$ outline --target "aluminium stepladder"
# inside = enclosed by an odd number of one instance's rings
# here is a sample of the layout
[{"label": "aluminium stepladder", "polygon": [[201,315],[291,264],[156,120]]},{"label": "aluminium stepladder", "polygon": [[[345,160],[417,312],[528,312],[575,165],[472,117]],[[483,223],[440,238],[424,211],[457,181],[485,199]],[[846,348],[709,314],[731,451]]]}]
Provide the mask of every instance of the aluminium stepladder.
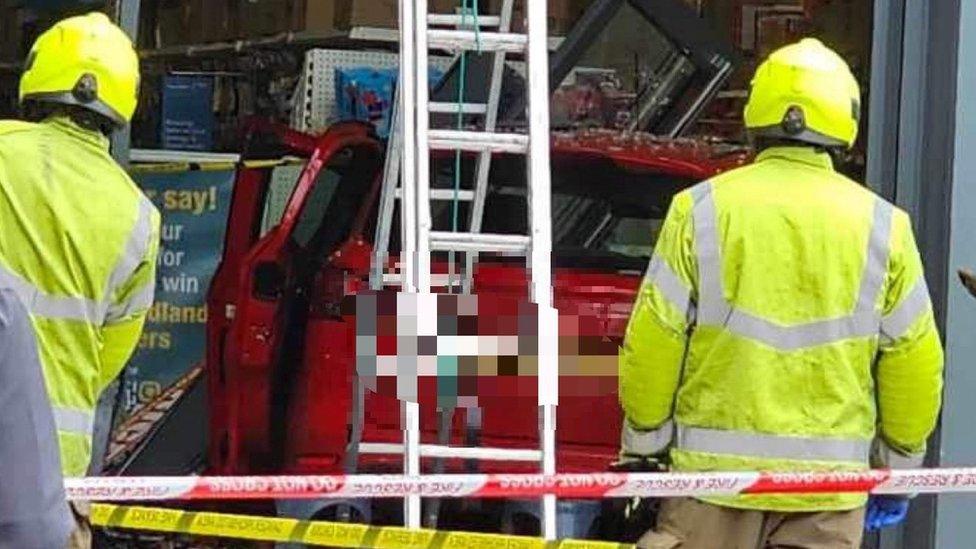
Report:
[{"label": "aluminium stepladder", "polygon": [[[382,191],[374,259],[373,288],[382,288],[395,199],[400,199],[402,238],[400,262],[401,291],[428,294],[432,285],[430,252],[466,253],[465,290],[470,290],[473,261],[480,251],[526,255],[531,276],[530,299],[538,306],[538,392],[541,450],[459,448],[442,445],[420,445],[419,404],[403,403],[405,443],[395,450],[404,452],[404,473],[411,476],[420,476],[420,457],[538,461],[544,474],[555,474],[555,418],[558,395],[558,316],[552,305],[551,256],[552,241],[550,196],[548,47],[546,3],[526,0],[527,34],[509,33],[514,0],[505,0],[499,17],[476,17],[473,28],[468,26],[468,15],[428,15],[426,0],[400,0],[400,74],[397,104]],[[482,234],[481,229],[492,153],[526,153],[529,235]],[[428,88],[428,53],[430,49],[494,51],[488,104],[446,103],[430,103]],[[495,133],[506,53],[525,53],[528,79],[528,134]],[[430,189],[430,150],[466,151],[478,154],[474,186],[466,191]],[[461,200],[473,203],[468,231],[433,231],[430,206],[432,200]],[[430,113],[484,114],[484,131],[430,129]],[[392,448],[376,448],[384,445],[361,443],[361,427],[355,421],[347,470],[353,469],[359,453],[386,453]],[[543,534],[546,539],[556,539],[556,497],[543,497]],[[420,500],[417,496],[406,499],[405,520],[407,527],[420,528]],[[357,380],[353,414],[362,417],[362,388]],[[460,25],[456,30],[428,30],[428,25]],[[480,26],[498,26],[498,32],[481,32]]]}]

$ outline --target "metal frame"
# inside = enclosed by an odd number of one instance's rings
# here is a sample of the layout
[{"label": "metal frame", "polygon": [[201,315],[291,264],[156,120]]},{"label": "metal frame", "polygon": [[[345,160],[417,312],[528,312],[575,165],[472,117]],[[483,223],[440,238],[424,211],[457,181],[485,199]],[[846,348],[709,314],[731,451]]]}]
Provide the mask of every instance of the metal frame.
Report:
[{"label": "metal frame", "polygon": [[[625,4],[629,4],[666,36],[682,54],[688,56],[696,71],[686,88],[700,87],[701,91],[693,97],[681,101],[687,108],[673,110],[650,128],[642,128],[659,135],[677,137],[690,127],[700,111],[716,94],[731,74],[738,57],[728,41],[721,39],[711,26],[703,22],[693,8],[681,0],[594,0],[551,58],[550,69],[550,91],[554,91],[578,63],[587,50]],[[520,113],[522,108],[509,109],[510,113]]]},{"label": "metal frame", "polygon": [[[976,304],[955,278],[955,268],[965,266],[976,266],[976,251],[971,238],[976,231],[976,191],[971,181],[976,165],[976,113],[973,108],[976,97],[976,73],[971,61],[976,54],[976,4],[967,0],[958,0],[958,15],[948,21],[958,22],[958,56],[952,69],[956,74],[956,82],[949,81],[957,95],[957,101],[951,106],[955,118],[951,186],[944,192],[951,200],[950,215],[944,217],[948,225],[948,250],[945,277],[950,281],[945,312],[945,336],[947,344],[947,369],[945,399],[939,445],[940,465],[947,466],[958,463],[976,464],[976,441],[972,429],[972,418],[975,412],[972,397],[976,387],[976,373],[972,366],[972,358],[976,352],[976,342],[972,336],[976,331]],[[976,514],[976,500],[958,495],[941,496],[930,518],[935,524],[934,547],[951,549],[969,547],[976,534],[973,518]]]},{"label": "metal frame", "polygon": [[[393,69],[399,66],[399,54],[395,52],[338,50],[334,49],[311,49],[306,52],[301,76],[294,95],[295,106],[292,113],[291,126],[298,130],[310,133],[319,130],[339,121],[336,94],[336,69],[366,66],[377,68]],[[452,58],[444,56],[431,56],[430,64],[445,71],[450,66]]]},{"label": "metal frame", "polygon": [[[117,378],[99,395],[92,439],[92,459],[88,470],[90,474],[97,474],[101,471],[108,447],[115,418],[122,408],[122,397],[124,393],[127,368],[123,368]],[[137,44],[139,25],[140,0],[118,0],[116,19],[118,23],[132,39]],[[130,161],[131,127],[128,125],[112,135],[110,140],[112,157],[123,167],[128,167]]]},{"label": "metal frame", "polygon": [[[118,0],[116,19],[119,25],[130,37],[134,44],[138,44],[138,38],[141,2],[137,0]],[[113,156],[120,165],[128,167],[130,161],[129,156],[129,151],[131,139],[131,128],[129,124],[117,132],[111,137],[111,149]]]},{"label": "metal frame", "polygon": [[[976,97],[974,77],[968,64],[959,62],[976,54],[976,41],[971,34],[976,21],[976,5],[962,0],[941,0],[937,2],[917,2],[910,0],[875,0],[869,130],[868,179],[873,188],[906,210],[912,217],[938,322],[947,345],[946,391],[941,425],[930,441],[926,466],[948,466],[976,461],[976,439],[971,434],[972,397],[976,384],[968,359],[976,350],[972,334],[976,327],[976,310],[970,297],[960,288],[954,272],[956,267],[976,264],[970,237],[976,228],[971,212],[976,210],[976,195],[970,182],[976,156],[976,135],[970,130],[976,123],[969,106]],[[886,532],[870,544],[884,549],[969,547],[976,528],[972,520],[975,510],[971,501],[956,496],[920,497],[914,500],[905,528]]]},{"label": "metal frame", "polygon": [[[418,213],[415,206],[418,202],[418,154],[411,154],[417,147],[417,82],[418,70],[417,66],[418,36],[415,28],[416,16],[408,0],[400,0],[399,16],[400,22],[400,48],[399,107],[403,150],[408,153],[400,155],[402,185],[401,231],[401,271],[403,275],[403,291],[416,293],[420,291],[417,274],[419,253],[417,249]],[[420,475],[419,439],[420,435],[419,403],[403,402],[401,409],[401,423],[404,434],[404,473],[408,475]],[[420,497],[412,496],[405,500],[404,515],[406,527],[420,528],[421,506]],[[421,0],[417,3],[426,9],[426,0]],[[426,90],[426,78],[421,87]],[[424,293],[429,292],[429,283]]]},{"label": "metal frame", "polygon": [[[488,183],[492,159],[492,154],[486,150],[479,154],[476,169],[470,228],[473,233],[479,233],[482,227],[484,208],[486,202]],[[497,52],[493,56],[486,115],[484,126],[486,132],[493,132],[496,128],[506,59],[505,52]],[[477,258],[475,253],[467,253],[465,257],[465,271],[463,281],[463,290],[467,293],[472,290],[474,265]],[[506,0],[502,5],[502,11],[499,17],[499,30],[506,33],[511,27],[514,0]]]},{"label": "metal frame", "polygon": [[[552,304],[552,239],[549,98],[550,92],[549,70],[532,70],[532,67],[549,67],[549,54],[547,46],[547,3],[527,0],[528,49],[527,53],[529,142],[527,182],[529,205],[531,244],[529,262],[531,287],[530,298],[537,305],[538,323],[538,398],[540,418],[540,439],[543,457],[542,472],[550,476],[556,472],[556,408],[558,400],[558,314]],[[545,540],[555,540],[557,531],[556,500],[554,494],[543,497],[543,512],[542,533]]]}]

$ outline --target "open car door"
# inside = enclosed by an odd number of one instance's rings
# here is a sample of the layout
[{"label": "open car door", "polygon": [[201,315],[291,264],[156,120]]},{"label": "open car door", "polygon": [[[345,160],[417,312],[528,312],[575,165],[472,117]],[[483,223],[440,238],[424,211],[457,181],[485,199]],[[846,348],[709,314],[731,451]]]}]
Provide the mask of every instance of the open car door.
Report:
[{"label": "open car door", "polygon": [[303,299],[304,278],[314,274],[314,258],[304,261],[307,250],[321,235],[322,226],[343,224],[343,220],[328,219],[323,205],[342,197],[342,173],[331,168],[343,164],[355,165],[358,150],[378,156],[379,144],[364,124],[352,123],[336,125],[320,138],[311,138],[282,127],[273,127],[293,154],[309,155],[295,183],[284,182],[286,194],[293,185],[277,224],[262,231],[260,223],[273,213],[269,200],[273,182],[246,169],[241,169],[232,203],[231,224],[223,258],[214,281],[208,303],[208,369],[214,413],[211,423],[211,463],[214,473],[261,471],[273,468],[281,448],[273,438],[274,396],[283,379],[278,358],[289,325],[290,311],[297,301]]}]

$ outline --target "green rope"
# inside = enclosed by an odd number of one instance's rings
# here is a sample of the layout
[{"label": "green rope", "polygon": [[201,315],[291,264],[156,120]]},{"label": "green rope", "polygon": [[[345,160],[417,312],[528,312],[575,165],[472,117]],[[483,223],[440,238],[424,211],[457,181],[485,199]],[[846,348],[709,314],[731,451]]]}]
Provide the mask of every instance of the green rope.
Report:
[{"label": "green rope", "polygon": [[[462,51],[460,55],[460,76],[458,81],[456,126],[457,130],[463,130],[467,63],[467,51]],[[459,226],[459,213],[460,201],[459,197],[461,180],[462,160],[462,154],[459,149],[455,154],[454,179],[454,193],[452,205],[452,231],[457,233]],[[482,49],[478,16],[478,0],[461,0],[462,21],[461,26],[466,27],[469,14],[473,13],[474,27],[476,46],[476,51],[480,54]],[[455,251],[449,251],[449,291],[453,293],[453,281],[455,258]],[[473,2],[473,7],[469,7],[469,1]]]}]

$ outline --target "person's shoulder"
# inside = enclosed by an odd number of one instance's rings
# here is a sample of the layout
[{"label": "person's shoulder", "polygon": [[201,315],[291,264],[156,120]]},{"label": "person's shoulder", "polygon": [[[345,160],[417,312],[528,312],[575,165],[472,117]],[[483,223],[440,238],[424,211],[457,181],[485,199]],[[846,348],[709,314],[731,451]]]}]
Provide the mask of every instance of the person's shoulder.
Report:
[{"label": "person's shoulder", "polygon": [[111,176],[111,183],[104,182],[114,186],[115,192],[122,193],[138,208],[148,210],[152,216],[158,216],[158,210],[155,206],[125,168],[116,162],[113,158],[109,157],[106,163],[110,166]]},{"label": "person's shoulder", "polygon": [[912,221],[908,212],[891,201],[877,193],[866,184],[859,183],[842,174],[834,172],[834,176],[844,183],[843,190],[847,194],[839,198],[849,203],[860,203],[864,209],[873,209],[872,215],[881,217],[875,217],[875,220],[889,218],[888,223],[896,241],[900,241],[905,233],[912,236]]},{"label": "person's shoulder", "polygon": [[19,157],[20,153],[10,151],[17,151],[26,146],[31,146],[24,141],[37,133],[40,129],[38,124],[16,120],[0,120],[0,154],[6,149],[12,156]]},{"label": "person's shoulder", "polygon": [[725,171],[714,176],[707,181],[707,183],[714,184],[724,184],[730,181],[739,180],[745,178],[752,177],[758,172],[762,171],[764,167],[762,163],[755,162],[747,164]]},{"label": "person's shoulder", "polygon": [[741,166],[715,175],[710,178],[685,189],[676,194],[672,202],[674,209],[680,212],[685,212],[695,208],[697,204],[713,193],[717,188],[726,186],[730,182],[739,181],[754,176],[757,171],[761,169],[759,165],[754,163]]},{"label": "person's shoulder", "polygon": [[0,137],[2,137],[34,131],[38,131],[39,125],[34,123],[16,120],[0,120]]},{"label": "person's shoulder", "polygon": [[844,184],[845,190],[852,195],[860,197],[873,204],[879,204],[892,212],[892,217],[900,221],[905,221],[909,220],[909,216],[906,211],[871,188],[870,183],[861,183],[852,179],[841,173],[837,172],[833,172],[833,177],[838,181]]}]

